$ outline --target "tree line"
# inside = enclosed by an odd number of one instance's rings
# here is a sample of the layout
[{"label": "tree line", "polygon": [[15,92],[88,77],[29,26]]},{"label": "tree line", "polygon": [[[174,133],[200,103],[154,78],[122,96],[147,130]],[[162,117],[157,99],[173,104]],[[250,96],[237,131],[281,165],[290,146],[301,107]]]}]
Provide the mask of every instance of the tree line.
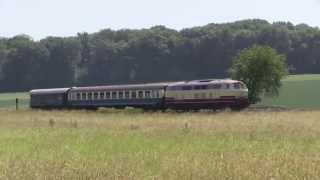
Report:
[{"label": "tree line", "polygon": [[255,19],[219,24],[209,24],[205,26],[183,29],[179,31],[160,26],[156,26],[148,29],[134,30],[127,29],[117,30],[106,29],[92,34],[83,32],[71,37],[49,37],[36,41],[27,35],[20,35],[10,38],[0,38],[0,92],[15,91],[23,91],[38,88],[48,88],[113,84],[154,82],[212,78],[226,78],[234,57],[242,50],[255,44],[272,47],[287,57],[287,65],[291,74],[314,73],[320,73],[320,28],[311,27],[305,24],[294,25],[289,22],[280,22],[270,23],[264,20]]}]

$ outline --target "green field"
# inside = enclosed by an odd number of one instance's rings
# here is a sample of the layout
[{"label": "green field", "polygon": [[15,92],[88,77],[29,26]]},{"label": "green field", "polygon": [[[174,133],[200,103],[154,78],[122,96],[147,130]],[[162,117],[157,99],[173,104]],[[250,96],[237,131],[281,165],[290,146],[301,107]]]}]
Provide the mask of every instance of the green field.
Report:
[{"label": "green field", "polygon": [[265,98],[263,99],[262,104],[282,106],[296,108],[320,108],[320,75],[293,75],[283,80],[283,86],[280,90],[279,97],[271,98]]},{"label": "green field", "polygon": [[0,96],[0,108],[15,108],[16,100],[17,97],[19,100],[19,107],[22,108],[27,108],[29,105],[29,93],[23,92],[21,93],[1,93]]},{"label": "green field", "polygon": [[60,111],[0,110],[0,179],[140,179],[243,179],[247,180],[264,179],[316,179],[320,177],[320,130],[319,111],[262,112],[180,113],[152,113],[106,110],[101,110],[93,112],[81,111]]}]

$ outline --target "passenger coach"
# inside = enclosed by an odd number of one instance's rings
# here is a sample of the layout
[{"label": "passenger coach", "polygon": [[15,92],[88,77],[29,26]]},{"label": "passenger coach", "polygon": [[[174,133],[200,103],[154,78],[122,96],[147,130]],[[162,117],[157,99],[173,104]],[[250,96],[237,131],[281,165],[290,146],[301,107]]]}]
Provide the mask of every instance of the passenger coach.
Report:
[{"label": "passenger coach", "polygon": [[164,107],[163,101],[165,94],[165,89],[168,84],[166,83],[157,83],[155,84],[131,85],[105,86],[91,87],[84,87],[72,88],[68,93],[68,98],[69,106],[79,108],[87,108],[110,107],[121,108],[130,107],[134,107],[148,109],[159,109]]},{"label": "passenger coach", "polygon": [[70,89],[71,88],[58,88],[56,89],[42,89],[34,90],[30,91],[30,107],[33,108],[41,108],[45,109],[56,108],[64,108],[67,106],[68,102],[67,94]]}]

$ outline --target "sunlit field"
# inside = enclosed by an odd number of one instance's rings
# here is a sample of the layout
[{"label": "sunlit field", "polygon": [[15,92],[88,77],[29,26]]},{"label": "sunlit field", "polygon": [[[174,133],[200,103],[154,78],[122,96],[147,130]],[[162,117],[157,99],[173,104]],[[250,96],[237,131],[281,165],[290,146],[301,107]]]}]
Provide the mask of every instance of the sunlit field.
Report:
[{"label": "sunlit field", "polygon": [[174,112],[160,113],[149,113],[133,110],[118,111],[114,110],[84,111],[62,111],[0,110],[0,179],[317,179],[320,175],[320,111],[255,112],[220,112],[178,113]]},{"label": "sunlit field", "polygon": [[[29,93],[14,93],[0,94],[0,179],[276,179],[318,179],[320,175],[320,112],[320,99],[318,95],[320,86],[320,75],[301,75],[289,77],[283,81],[283,86],[280,91],[280,96],[276,98],[264,98],[262,104],[267,105],[288,107],[287,111],[275,112],[282,109],[258,109],[259,112],[252,112],[255,108],[239,112],[224,111],[220,112],[189,112],[185,113],[171,112],[146,112],[131,109],[121,110],[115,110],[101,109],[97,111],[41,111],[28,109],[29,101]],[[19,98],[19,110],[15,111],[15,98]]]},{"label": "sunlit field", "polygon": [[311,108],[320,109],[320,98],[319,94],[320,88],[320,75],[309,74],[311,75],[293,75],[288,77],[282,81],[283,85],[280,90],[279,97],[271,98],[263,98],[262,104],[277,106],[282,106],[292,108]]},{"label": "sunlit field", "polygon": [[28,108],[29,106],[29,101],[30,97],[28,92],[21,92],[19,93],[0,93],[0,108],[7,108],[5,109],[11,108],[15,108],[16,104],[16,97],[19,101],[19,107],[22,108]]}]

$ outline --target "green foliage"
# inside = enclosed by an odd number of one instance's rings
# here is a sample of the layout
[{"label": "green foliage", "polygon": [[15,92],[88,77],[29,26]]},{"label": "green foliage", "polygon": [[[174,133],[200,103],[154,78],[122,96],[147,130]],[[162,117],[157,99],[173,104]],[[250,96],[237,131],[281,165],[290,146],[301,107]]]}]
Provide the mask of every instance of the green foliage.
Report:
[{"label": "green foliage", "polygon": [[261,99],[261,95],[266,94],[271,96],[278,95],[278,90],[281,85],[281,80],[287,73],[285,62],[285,56],[277,53],[273,48],[265,46],[255,46],[242,50],[239,54],[235,59],[231,68],[230,69],[230,74],[232,78],[242,81],[247,85],[249,92],[249,99],[250,103],[258,103]]},{"label": "green foliage", "polygon": [[7,59],[2,65],[2,83],[6,85],[1,87],[1,89],[6,91],[11,90],[17,90],[34,88],[43,84],[48,80],[44,79],[46,73],[43,69],[45,62],[48,60],[49,52],[42,44],[34,42],[33,40],[24,36],[18,36],[8,41],[8,47],[10,47],[6,59]]},{"label": "green foliage", "polygon": [[21,35],[11,38],[0,38],[0,91],[12,92],[29,90],[33,88],[43,88],[88,85],[99,85],[129,83],[138,83],[162,81],[187,80],[206,78],[228,78],[228,70],[232,64],[232,59],[239,51],[255,44],[265,46],[270,46],[288,58],[287,63],[291,74],[320,73],[320,30],[304,24],[294,25],[288,22],[276,22],[272,24],[264,20],[254,19],[218,24],[209,24],[205,26],[185,29],[179,31],[160,26],[156,26],[148,29],[134,30],[126,29],[118,30],[104,29],[99,32],[90,34],[85,32],[79,33],[74,37],[48,37],[39,41],[35,41],[27,35]]}]

